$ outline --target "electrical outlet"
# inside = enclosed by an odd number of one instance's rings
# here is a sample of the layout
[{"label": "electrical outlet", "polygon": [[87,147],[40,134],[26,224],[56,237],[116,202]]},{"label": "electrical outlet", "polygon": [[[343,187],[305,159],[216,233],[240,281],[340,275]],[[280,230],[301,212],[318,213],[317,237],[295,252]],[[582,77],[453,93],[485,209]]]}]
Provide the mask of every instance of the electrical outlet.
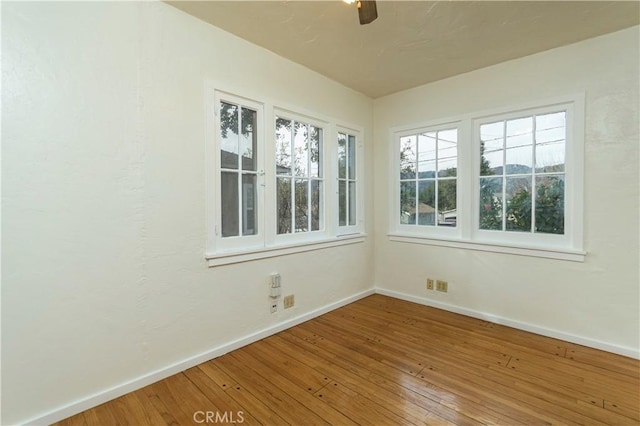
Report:
[{"label": "electrical outlet", "polygon": [[448,292],[448,282],[441,280],[437,280],[436,283],[436,290],[442,292]]},{"label": "electrical outlet", "polygon": [[270,313],[274,314],[275,313],[277,312],[278,308],[277,302],[276,301],[272,301],[271,303],[270,301]]},{"label": "electrical outlet", "polygon": [[426,282],[426,286],[427,290],[433,290],[434,288],[434,280],[429,278],[427,278]]},{"label": "electrical outlet", "polygon": [[290,308],[294,306],[294,295],[288,295],[284,297],[283,301],[284,309],[286,309]]}]

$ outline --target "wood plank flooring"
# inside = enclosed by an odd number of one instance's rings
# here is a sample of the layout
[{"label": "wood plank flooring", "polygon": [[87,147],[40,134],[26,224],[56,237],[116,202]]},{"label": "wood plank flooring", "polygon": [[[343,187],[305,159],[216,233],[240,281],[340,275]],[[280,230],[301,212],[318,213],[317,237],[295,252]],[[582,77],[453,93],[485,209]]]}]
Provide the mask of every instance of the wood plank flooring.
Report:
[{"label": "wood plank flooring", "polygon": [[374,295],[99,406],[62,421],[58,425],[181,425],[222,423],[276,425],[440,425],[523,424],[640,425],[640,361],[455,314],[379,295]]}]

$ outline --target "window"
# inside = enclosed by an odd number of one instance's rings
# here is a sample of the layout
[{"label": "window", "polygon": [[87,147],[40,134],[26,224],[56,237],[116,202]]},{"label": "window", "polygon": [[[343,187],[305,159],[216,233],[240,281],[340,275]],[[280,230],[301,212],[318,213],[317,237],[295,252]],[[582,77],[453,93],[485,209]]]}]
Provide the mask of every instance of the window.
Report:
[{"label": "window", "polygon": [[357,139],[356,135],[339,131],[338,134],[338,223],[340,227],[352,227],[357,225],[357,216],[358,208],[357,197],[358,193],[357,164]]},{"label": "window", "polygon": [[223,247],[233,247],[239,244],[255,244],[261,234],[262,203],[258,191],[258,181],[262,174],[262,105],[232,95],[221,95],[216,98],[217,148],[218,173],[216,179],[219,183],[220,210],[219,221],[216,225],[216,235],[221,240],[219,245]]},{"label": "window", "polygon": [[452,128],[434,131],[422,130],[410,135],[401,136],[399,141],[400,169],[400,223],[404,225],[433,226],[440,227],[455,227],[457,218],[457,146],[458,132],[457,128]]},{"label": "window", "polygon": [[[276,108],[273,103],[257,101],[209,88],[212,97],[207,114],[207,227],[208,231],[206,257],[210,266],[214,266],[364,241],[361,231],[362,220],[358,219],[361,208],[361,165],[356,161],[359,157],[358,132],[339,130],[335,121],[329,118],[312,118]],[[325,153],[342,153],[342,161],[332,154],[326,162]],[[342,201],[326,194],[339,194]]]},{"label": "window", "polygon": [[276,117],[275,131],[276,169],[277,234],[301,233],[320,230],[322,226],[323,175],[322,168],[322,145],[323,129],[308,123],[280,117]]},{"label": "window", "polygon": [[582,249],[582,177],[584,95],[579,95],[512,109],[508,111],[493,111],[468,115],[415,129],[394,129],[394,176],[396,195],[390,237],[395,240],[581,261],[585,258]]}]

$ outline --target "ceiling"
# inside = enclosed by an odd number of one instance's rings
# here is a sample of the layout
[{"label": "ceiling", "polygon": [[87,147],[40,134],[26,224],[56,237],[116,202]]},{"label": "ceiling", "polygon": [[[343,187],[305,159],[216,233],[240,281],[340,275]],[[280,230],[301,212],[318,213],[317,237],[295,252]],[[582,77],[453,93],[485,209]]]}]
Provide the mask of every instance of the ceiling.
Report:
[{"label": "ceiling", "polygon": [[452,76],[636,25],[640,22],[640,1],[377,1],[379,18],[369,25],[359,26],[356,6],[337,1],[168,1],[174,6],[194,16],[322,74],[370,97],[375,98]]}]

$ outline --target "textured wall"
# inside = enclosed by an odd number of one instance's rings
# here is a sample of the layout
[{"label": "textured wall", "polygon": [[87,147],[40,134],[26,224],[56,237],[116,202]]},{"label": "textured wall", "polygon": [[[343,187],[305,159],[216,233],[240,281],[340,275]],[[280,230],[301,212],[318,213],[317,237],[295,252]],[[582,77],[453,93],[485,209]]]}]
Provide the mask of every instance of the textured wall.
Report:
[{"label": "textured wall", "polygon": [[[398,292],[509,320],[616,347],[623,351],[638,353],[640,332],[638,259],[639,255],[639,173],[639,68],[638,27],[629,29],[505,63],[378,99],[374,104],[375,164],[376,286]],[[391,242],[387,238],[389,202],[388,169],[389,128],[533,101],[586,91],[584,226],[586,262],[577,263],[503,254]],[[423,282],[427,276],[449,280],[449,294],[425,291]]]},{"label": "textured wall", "polygon": [[[71,2],[25,3],[3,3],[2,24],[3,235],[2,240],[2,425],[24,421],[89,396],[372,287],[371,242],[210,269],[205,264],[204,83],[207,79],[364,126],[366,136],[372,133],[372,101],[313,72],[215,28],[162,3]],[[268,274],[277,271],[282,274],[283,292],[296,294],[296,308],[276,315],[268,314]]]}]

